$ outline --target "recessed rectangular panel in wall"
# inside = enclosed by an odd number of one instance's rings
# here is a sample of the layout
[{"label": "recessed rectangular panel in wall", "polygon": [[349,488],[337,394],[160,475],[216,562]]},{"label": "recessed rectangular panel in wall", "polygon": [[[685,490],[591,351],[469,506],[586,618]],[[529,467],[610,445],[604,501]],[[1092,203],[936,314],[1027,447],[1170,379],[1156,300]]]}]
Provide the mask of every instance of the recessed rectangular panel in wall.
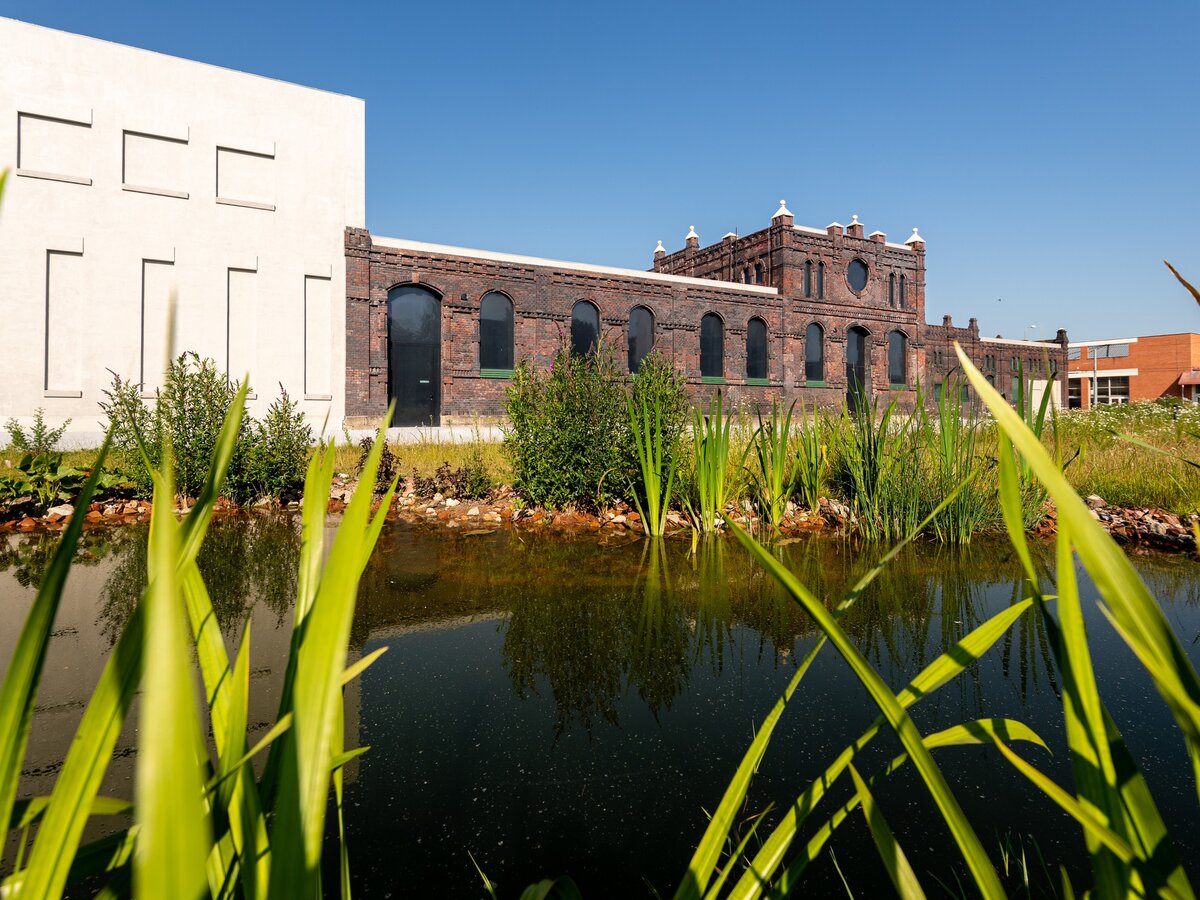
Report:
[{"label": "recessed rectangular panel in wall", "polygon": [[237,384],[248,375],[251,392],[263,388],[270,394],[269,386],[261,386],[256,383],[257,315],[257,272],[229,267],[227,271],[227,324],[228,377]]},{"label": "recessed rectangular panel in wall", "polygon": [[44,388],[47,396],[81,396],[84,313],[87,305],[84,293],[87,289],[82,253],[51,251],[46,253],[45,338],[44,357],[45,361]]},{"label": "recessed rectangular panel in wall", "polygon": [[216,166],[217,202],[274,211],[276,199],[276,168],[274,156],[218,146],[216,153]]},{"label": "recessed rectangular panel in wall", "polygon": [[[142,263],[141,344],[141,368],[140,377],[143,393],[150,394],[163,385],[163,377],[170,349],[175,343],[174,334],[168,333],[169,321],[168,312],[175,286],[174,264],[170,262],[144,259]],[[180,348],[175,345],[173,353],[180,353]]]},{"label": "recessed rectangular panel in wall", "polygon": [[131,131],[123,133],[123,165],[122,182],[125,189],[184,199],[188,199],[186,168],[187,141]]},{"label": "recessed rectangular panel in wall", "polygon": [[22,112],[18,116],[17,170],[20,174],[90,185],[93,177],[92,128],[90,123],[71,121]]},{"label": "recessed rectangular panel in wall", "polygon": [[305,276],[304,291],[304,388],[306,399],[332,399],[331,342],[332,310],[332,279],[327,277]]}]

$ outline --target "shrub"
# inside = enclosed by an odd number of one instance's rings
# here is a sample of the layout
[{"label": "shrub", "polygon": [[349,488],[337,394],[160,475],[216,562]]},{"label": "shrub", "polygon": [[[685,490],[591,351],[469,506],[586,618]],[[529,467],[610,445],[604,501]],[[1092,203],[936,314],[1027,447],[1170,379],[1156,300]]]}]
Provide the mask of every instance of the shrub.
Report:
[{"label": "shrub", "polygon": [[281,396],[274,401],[261,422],[251,419],[243,433],[244,439],[235,453],[228,482],[229,497],[239,503],[250,502],[261,497],[285,498],[297,495],[303,483],[309,450],[312,440],[312,431],[294,400],[281,388]]},{"label": "shrub", "polygon": [[[686,449],[684,440],[691,415],[691,405],[686,394],[684,378],[671,361],[655,349],[643,358],[630,390],[632,407],[639,415],[642,409],[655,410],[661,443],[662,471],[679,472],[684,459]],[[634,435],[627,414],[626,428],[627,436],[623,442],[622,468],[625,473],[631,496],[645,496],[645,485]]]},{"label": "shrub", "polygon": [[611,346],[602,342],[585,357],[574,356],[567,345],[560,346],[549,372],[541,372],[524,360],[517,368],[507,394],[506,406],[509,424],[503,445],[512,462],[515,488],[530,503],[555,509],[573,505],[593,509],[610,502],[625,482],[625,470],[632,461],[626,394]]},{"label": "shrub", "polygon": [[[380,494],[388,490],[396,475],[397,467],[397,460],[386,440],[384,440],[376,475],[375,493]],[[374,439],[367,435],[359,443],[361,453],[357,468],[357,472],[361,475],[370,457],[374,444]]]},{"label": "shrub", "polygon": [[68,418],[57,428],[51,428],[44,422],[44,409],[40,407],[35,410],[33,423],[28,434],[15,418],[8,419],[5,424],[5,428],[9,435],[11,447],[21,452],[37,455],[49,454],[56,450],[59,442],[72,420]]}]

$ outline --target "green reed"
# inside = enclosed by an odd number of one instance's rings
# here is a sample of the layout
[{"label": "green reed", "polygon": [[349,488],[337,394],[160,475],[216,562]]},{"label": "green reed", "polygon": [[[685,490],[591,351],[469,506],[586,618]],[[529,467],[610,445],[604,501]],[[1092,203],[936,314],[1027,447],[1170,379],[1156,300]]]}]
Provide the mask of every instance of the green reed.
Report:
[{"label": "green reed", "polygon": [[730,477],[730,438],[732,419],[725,411],[722,393],[718,391],[710,404],[707,416],[702,415],[698,407],[693,410],[692,447],[694,461],[692,496],[685,496],[684,500],[696,529],[704,535],[715,532],[724,514],[729,497]]},{"label": "green reed", "polygon": [[989,494],[980,484],[984,469],[984,462],[980,455],[979,438],[982,420],[976,408],[964,402],[955,380],[950,378],[937,400],[934,417],[926,410],[919,384],[918,390],[916,430],[924,452],[924,475],[929,481],[932,496],[943,497],[958,484],[966,482],[966,486],[931,524],[936,537],[943,542],[960,544],[969,543],[974,532],[995,522],[995,504]]},{"label": "green reed", "polygon": [[662,400],[657,393],[648,398],[644,394],[636,399],[629,397],[627,403],[630,429],[632,433],[636,460],[640,477],[640,485],[630,484],[631,492],[646,534],[657,538],[664,533],[678,469],[678,455],[668,443],[673,440],[664,427]]},{"label": "green reed", "polygon": [[826,439],[827,428],[824,417],[815,403],[812,408],[812,415],[810,420],[804,401],[800,400],[800,414],[794,440],[795,452],[796,493],[810,512],[817,512],[829,467]]},{"label": "green reed", "polygon": [[752,495],[763,520],[777,530],[787,511],[787,506],[794,492],[797,474],[789,448],[794,401],[782,415],[778,403],[773,402],[770,415],[764,420],[760,413],[757,429],[753,432],[750,445],[754,467],[750,469]]}]

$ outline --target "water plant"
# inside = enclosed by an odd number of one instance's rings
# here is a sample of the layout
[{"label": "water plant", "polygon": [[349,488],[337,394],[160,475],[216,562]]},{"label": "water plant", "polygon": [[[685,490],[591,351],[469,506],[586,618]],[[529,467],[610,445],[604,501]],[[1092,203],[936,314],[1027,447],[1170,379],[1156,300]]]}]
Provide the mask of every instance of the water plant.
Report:
[{"label": "water plant", "polygon": [[799,423],[795,433],[794,445],[796,450],[795,469],[796,493],[808,510],[816,513],[828,471],[828,457],[825,437],[827,429],[824,417],[814,402],[810,420],[805,403],[801,399]]},{"label": "water plant", "polygon": [[789,448],[794,401],[781,416],[778,403],[773,401],[770,415],[765,420],[760,413],[758,426],[751,438],[752,460],[754,464],[750,471],[753,497],[760,513],[770,526],[777,529],[782,521],[795,488],[797,474]]},{"label": "water plant", "polygon": [[684,496],[694,527],[701,533],[711,533],[715,531],[724,514],[729,495],[730,479],[730,437],[732,418],[725,413],[723,394],[718,390],[710,403],[707,416],[702,414],[699,408],[693,409],[692,445],[693,455],[692,496]]},{"label": "water plant", "polygon": [[[332,785],[337,809],[343,897],[349,895],[349,867],[341,805],[341,767],[362,751],[343,749],[341,688],[378,657],[378,652],[344,668],[351,620],[360,578],[383,523],[383,510],[372,515],[370,490],[379,453],[368,460],[364,488],[356,492],[326,552],[325,501],[333,475],[333,449],[314,455],[309,462],[302,523],[303,536],[291,647],[278,717],[273,727],[252,746],[247,736],[250,630],[247,623],[234,660],[230,660],[196,559],[235,449],[247,389],[244,384],[234,397],[216,441],[209,471],[188,514],[178,522],[173,511],[176,488],[171,437],[164,434],[157,466],[145,459],[155,486],[147,559],[147,586],[118,639],[89,702],[50,796],[15,800],[51,631],[84,519],[75,515],[66,527],[26,619],[0,689],[0,822],[17,834],[13,871],[0,885],[4,896],[60,897],[69,883],[99,877],[109,897],[281,897],[318,895],[327,798]],[[98,792],[118,735],[140,690],[136,779],[133,798],[102,797]],[[195,650],[213,737],[206,749],[190,670]],[[92,816],[116,816],[121,822],[111,835],[81,846],[84,829]],[[78,499],[85,506],[96,489],[111,442],[110,433]],[[254,761],[269,747],[261,778],[255,777]]]},{"label": "water plant", "polygon": [[919,454],[911,441],[914,417],[896,415],[896,401],[892,400],[880,413],[878,399],[852,412],[844,408],[835,433],[839,448],[834,480],[855,511],[854,527],[860,535],[869,540],[898,540],[913,533],[921,518],[923,491]]},{"label": "water plant", "polygon": [[663,403],[659,396],[628,397],[629,424],[636,455],[638,480],[630,484],[631,493],[646,533],[652,537],[659,537],[664,533],[678,467],[678,457],[671,444],[677,439],[665,429]]},{"label": "water plant", "polygon": [[969,543],[973,533],[994,520],[994,505],[988,492],[980,486],[983,464],[978,443],[982,420],[975,405],[964,404],[956,379],[951,378],[937,399],[933,417],[925,406],[919,384],[917,410],[919,435],[923,442],[933,496],[943,497],[958,484],[966,482],[966,486],[932,523],[932,527],[939,540],[950,543]]}]

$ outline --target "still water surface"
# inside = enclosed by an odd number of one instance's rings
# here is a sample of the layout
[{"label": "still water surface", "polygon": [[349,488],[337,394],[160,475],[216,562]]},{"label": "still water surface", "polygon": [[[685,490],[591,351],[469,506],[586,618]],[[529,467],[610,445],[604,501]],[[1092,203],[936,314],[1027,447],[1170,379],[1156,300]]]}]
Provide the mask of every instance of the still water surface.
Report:
[{"label": "still water surface", "polygon": [[[348,773],[347,801],[353,872],[360,897],[479,896],[482,892],[468,852],[508,897],[538,878],[570,873],[591,897],[637,897],[671,893],[747,744],[815,638],[809,620],[728,540],[689,553],[689,544],[557,539],[507,531],[459,536],[398,525],[386,529],[365,576],[351,638],[352,659],[385,645],[391,648],[347,694],[347,742],[372,748]],[[968,549],[919,546],[898,557],[842,621],[888,682],[898,689],[925,664],[1017,597],[1019,566],[1007,545],[983,541]],[[136,601],[144,576],[144,532],[127,530],[88,535],[56,625],[21,787],[23,795],[48,792],[105,657]],[[286,657],[299,542],[291,519],[256,518],[216,522],[200,561],[231,648],[248,616],[253,622],[251,724],[257,735],[273,722]],[[1018,718],[1039,732],[1055,753],[1019,748],[1061,783],[1070,784],[1056,683],[1042,629],[1028,614],[977,666],[912,710],[925,733],[986,715]],[[1200,823],[1186,760],[1169,715],[1119,639],[1089,603],[1088,616],[1100,689],[1144,770],[1193,879],[1200,877]],[[826,647],[788,708],[753,788],[746,816],[790,802],[874,718],[874,709],[842,660]],[[1059,863],[1088,883],[1079,833],[992,750],[945,748],[936,755],[985,844],[999,860],[1001,843],[1022,844],[1040,879],[1039,853],[1056,875]],[[931,896],[962,874],[917,782],[903,769],[876,794]],[[5,666],[50,547],[46,537],[0,537],[0,663]],[[836,601],[870,566],[878,551],[815,538],[780,545],[776,552],[819,596]],[[1136,562],[1195,662],[1200,664],[1200,568],[1191,560],[1159,558]],[[832,841],[836,861],[859,897],[886,894],[886,877],[857,814]],[[105,792],[130,796],[135,732],[132,720],[123,733],[106,781]],[[808,895],[844,894],[828,852],[810,872]],[[872,772],[897,751],[882,737],[864,755],[859,771]],[[826,801],[825,816],[848,797],[843,785]]]}]

